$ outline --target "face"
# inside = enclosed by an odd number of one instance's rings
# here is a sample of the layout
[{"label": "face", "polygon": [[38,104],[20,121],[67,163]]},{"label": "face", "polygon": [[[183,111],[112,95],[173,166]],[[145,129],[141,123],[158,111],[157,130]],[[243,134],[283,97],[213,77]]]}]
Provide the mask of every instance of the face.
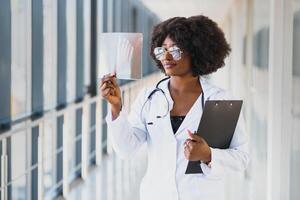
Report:
[{"label": "face", "polygon": [[[191,65],[191,57],[181,50],[182,51],[177,50],[178,51],[174,51],[177,47],[175,42],[169,37],[167,37],[164,41],[162,45],[163,48],[167,50],[162,55],[160,59],[161,62],[164,68],[166,75],[171,76],[183,76],[187,75],[192,74]],[[174,57],[172,55],[173,53]]]}]

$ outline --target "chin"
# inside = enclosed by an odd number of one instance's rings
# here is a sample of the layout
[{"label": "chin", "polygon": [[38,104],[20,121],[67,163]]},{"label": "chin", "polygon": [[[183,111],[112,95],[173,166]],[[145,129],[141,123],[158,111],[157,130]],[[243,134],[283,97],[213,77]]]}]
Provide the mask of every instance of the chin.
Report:
[{"label": "chin", "polygon": [[175,76],[179,74],[177,73],[172,70],[165,70],[165,75],[170,76]]},{"label": "chin", "polygon": [[185,73],[180,71],[168,69],[166,70],[165,68],[165,75],[168,76],[173,76],[184,77],[188,75],[192,75],[192,73]]}]

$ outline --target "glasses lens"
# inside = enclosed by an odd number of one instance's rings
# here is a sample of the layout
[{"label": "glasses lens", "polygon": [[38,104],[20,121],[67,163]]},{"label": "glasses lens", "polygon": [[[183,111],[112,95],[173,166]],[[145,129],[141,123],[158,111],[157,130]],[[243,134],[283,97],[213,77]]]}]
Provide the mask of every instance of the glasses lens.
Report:
[{"label": "glasses lens", "polygon": [[156,47],[154,50],[154,54],[157,60],[161,60],[163,58],[164,54],[166,51],[163,47]]},{"label": "glasses lens", "polygon": [[[181,50],[176,46],[170,48],[169,47],[168,52],[171,54],[173,59],[176,60],[176,61],[181,59]],[[164,54],[168,51],[165,48],[161,47],[156,47],[154,50],[154,54],[157,60],[163,60],[164,56]]]},{"label": "glasses lens", "polygon": [[174,60],[180,60],[181,58],[181,52],[179,48],[177,47],[172,47],[169,51],[172,56]]}]

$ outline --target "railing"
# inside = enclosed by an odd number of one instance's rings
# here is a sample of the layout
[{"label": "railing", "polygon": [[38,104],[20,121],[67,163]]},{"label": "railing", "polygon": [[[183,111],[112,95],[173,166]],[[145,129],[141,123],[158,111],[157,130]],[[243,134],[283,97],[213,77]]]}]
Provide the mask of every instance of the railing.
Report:
[{"label": "railing", "polygon": [[[103,128],[105,123],[103,113],[103,100],[98,96],[94,97],[86,96],[81,102],[69,104],[64,108],[60,110],[52,110],[45,113],[42,117],[35,120],[29,118],[12,125],[11,129],[5,132],[0,135],[1,165],[1,200],[12,199],[16,198],[23,199],[51,199],[58,195],[67,196],[71,188],[71,183],[78,177],[86,179],[92,165],[101,166],[103,159],[103,150],[106,146],[106,142],[102,137],[106,134]],[[137,156],[134,163],[130,160],[123,161],[115,157],[109,141],[107,144],[107,154],[112,157],[115,173],[109,175],[114,181],[112,186],[106,186],[115,190],[114,199],[126,199],[123,197],[131,198],[132,191],[137,189],[145,168],[146,158],[143,150]],[[154,84],[161,76],[157,74],[153,74],[139,81],[132,82],[121,87],[123,92],[124,108],[129,113],[132,101],[142,87],[150,84]],[[142,162],[135,162],[137,158]]]}]

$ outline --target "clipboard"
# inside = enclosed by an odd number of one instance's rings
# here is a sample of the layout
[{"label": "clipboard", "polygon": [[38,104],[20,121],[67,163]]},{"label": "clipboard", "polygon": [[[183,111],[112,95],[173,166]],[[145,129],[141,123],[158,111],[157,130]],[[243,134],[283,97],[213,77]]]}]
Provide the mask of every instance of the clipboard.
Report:
[{"label": "clipboard", "polygon": [[[197,132],[195,134],[200,136],[204,138],[207,143],[210,147],[215,148],[225,149],[229,148],[239,117],[243,101],[241,100],[209,100],[205,102],[205,106],[203,112],[199,125]],[[201,166],[201,161],[189,161],[185,174],[203,173]]]}]

